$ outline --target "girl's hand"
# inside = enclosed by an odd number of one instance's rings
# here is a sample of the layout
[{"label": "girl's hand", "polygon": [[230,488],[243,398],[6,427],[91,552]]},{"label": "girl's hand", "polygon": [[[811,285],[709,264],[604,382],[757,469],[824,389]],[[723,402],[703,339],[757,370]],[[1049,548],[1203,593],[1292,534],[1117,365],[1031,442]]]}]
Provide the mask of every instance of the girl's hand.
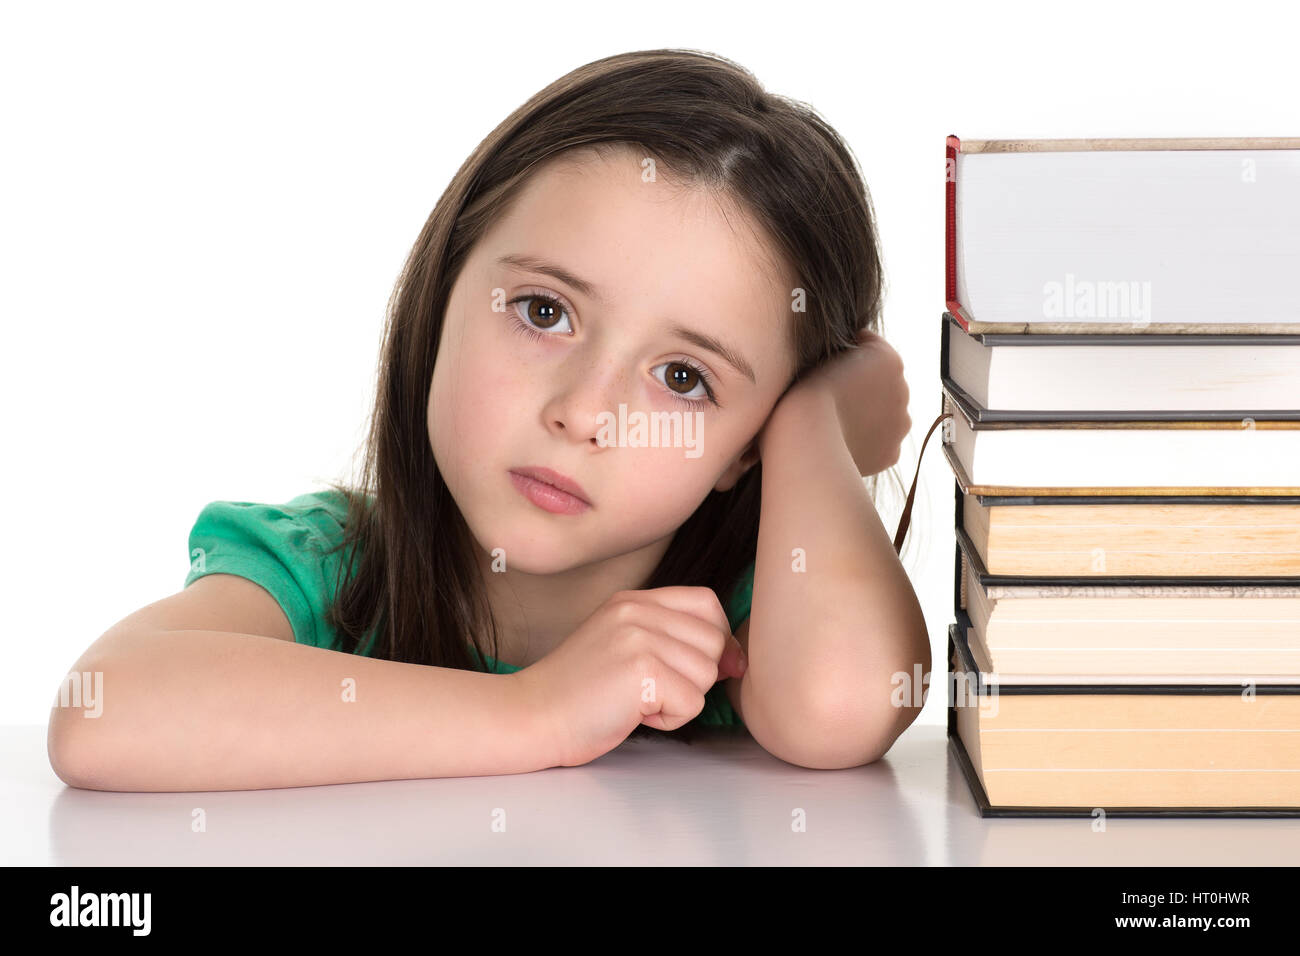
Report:
[{"label": "girl's hand", "polygon": [[907,411],[909,392],[903,373],[903,363],[898,353],[878,334],[864,330],[858,334],[858,347],[835,356],[790,388],[778,402],[760,434],[759,447],[761,456],[765,438],[775,429],[774,420],[831,413],[837,417],[847,446],[862,476],[873,475],[896,464],[900,458],[901,443],[911,430],[912,422]]},{"label": "girl's hand", "polygon": [[742,651],[715,592],[705,587],[678,586],[616,592],[548,655],[515,674],[534,712],[549,731],[556,766],[577,766],[599,757],[620,744],[640,723],[664,731],[675,730],[702,712],[705,694],[719,679],[743,674]]}]

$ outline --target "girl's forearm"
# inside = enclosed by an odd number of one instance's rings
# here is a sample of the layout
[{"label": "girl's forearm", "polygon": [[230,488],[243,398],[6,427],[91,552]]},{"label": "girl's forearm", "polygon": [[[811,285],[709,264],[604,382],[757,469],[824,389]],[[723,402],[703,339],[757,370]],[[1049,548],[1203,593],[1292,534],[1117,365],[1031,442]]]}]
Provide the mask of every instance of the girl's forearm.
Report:
[{"label": "girl's forearm", "polygon": [[48,751],[56,773],[69,785],[90,789],[124,791],[214,791],[292,787],[397,779],[518,773],[553,766],[537,709],[529,707],[513,674],[498,675],[372,659],[255,635],[199,630],[120,633],[97,641],[73,671],[103,674],[99,716],[82,716],[86,708],[56,707],[51,714]]},{"label": "girl's forearm", "polygon": [[766,730],[787,753],[776,754],[804,766],[843,767],[865,764],[881,756],[915,717],[919,707],[897,705],[898,672],[911,676],[916,662],[927,673],[930,665],[929,641],[920,605],[844,440],[832,398],[822,391],[788,395],[774,412],[761,437],[762,479],[761,511],[748,648],[750,665],[741,697],[748,725]]}]

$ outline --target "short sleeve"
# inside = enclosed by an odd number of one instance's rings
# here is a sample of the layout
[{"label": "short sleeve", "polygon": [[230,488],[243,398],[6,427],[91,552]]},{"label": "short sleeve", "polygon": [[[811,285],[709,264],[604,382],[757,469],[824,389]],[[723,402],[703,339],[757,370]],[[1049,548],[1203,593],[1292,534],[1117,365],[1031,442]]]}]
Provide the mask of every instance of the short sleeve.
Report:
[{"label": "short sleeve", "polygon": [[733,633],[749,615],[751,607],[755,564],[752,560],[748,567],[741,574],[729,598],[726,608],[728,619]]},{"label": "short sleeve", "polygon": [[340,556],[328,553],[342,537],[346,504],[338,493],[323,492],[299,496],[286,504],[267,504],[237,501],[212,501],[202,509],[189,534],[190,569],[183,587],[208,574],[219,573],[238,575],[261,585],[277,600],[290,622],[296,642],[334,649],[336,637],[324,621],[331,599]]},{"label": "short sleeve", "polygon": [[[725,681],[719,681],[705,694],[705,706],[693,722],[707,726],[744,726],[743,722],[732,706],[726,691]],[[749,615],[752,598],[754,563],[752,561],[739,578],[729,597],[725,607],[730,625],[733,633]]]}]

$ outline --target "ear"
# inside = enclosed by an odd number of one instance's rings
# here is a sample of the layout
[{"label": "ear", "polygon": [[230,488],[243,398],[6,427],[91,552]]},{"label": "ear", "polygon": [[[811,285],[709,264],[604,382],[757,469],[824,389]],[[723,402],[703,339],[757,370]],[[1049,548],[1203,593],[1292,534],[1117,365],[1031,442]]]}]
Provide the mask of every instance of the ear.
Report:
[{"label": "ear", "polygon": [[714,490],[722,492],[731,490],[745,473],[760,461],[757,436],[742,453],[728,466],[715,485]]}]

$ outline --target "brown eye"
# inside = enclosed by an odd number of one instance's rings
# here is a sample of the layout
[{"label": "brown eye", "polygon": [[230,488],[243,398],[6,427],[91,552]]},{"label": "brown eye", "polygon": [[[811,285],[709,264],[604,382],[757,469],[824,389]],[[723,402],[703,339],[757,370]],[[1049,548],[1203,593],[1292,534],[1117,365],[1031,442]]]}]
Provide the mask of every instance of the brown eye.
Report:
[{"label": "brown eye", "polygon": [[533,296],[528,301],[526,311],[528,320],[541,328],[550,328],[561,319],[564,310],[557,300],[540,296]]},{"label": "brown eye", "polygon": [[708,371],[685,360],[674,360],[655,366],[652,372],[655,378],[666,386],[674,401],[680,402],[684,407],[697,407],[704,401],[716,407],[721,407],[715,398],[710,375]]},{"label": "brown eye", "polygon": [[698,373],[693,369],[681,363],[668,363],[668,370],[665,383],[672,389],[684,393],[692,391],[699,379]]}]

